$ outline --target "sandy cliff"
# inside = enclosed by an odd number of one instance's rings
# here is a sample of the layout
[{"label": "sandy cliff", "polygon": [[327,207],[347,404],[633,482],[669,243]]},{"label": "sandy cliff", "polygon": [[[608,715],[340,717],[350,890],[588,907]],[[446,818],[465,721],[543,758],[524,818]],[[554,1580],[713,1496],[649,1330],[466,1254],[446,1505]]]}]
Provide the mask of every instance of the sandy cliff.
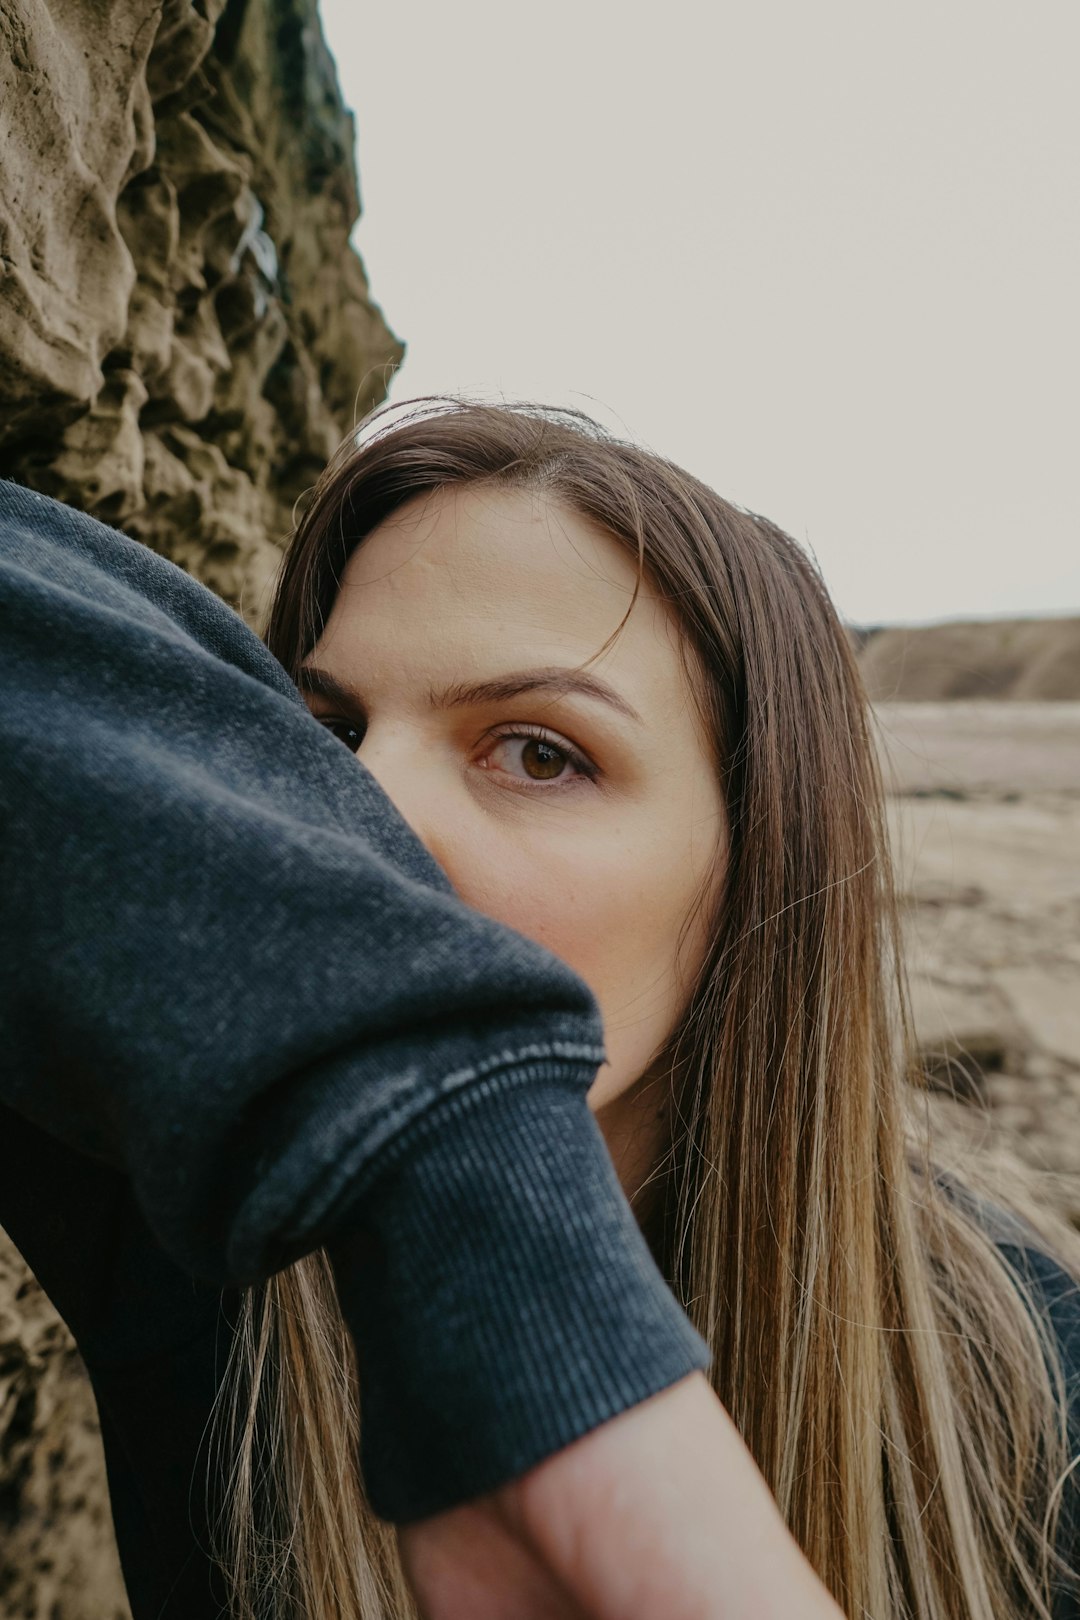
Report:
[{"label": "sandy cliff", "polygon": [[890,627],[855,633],[860,646],[860,665],[872,700],[890,702],[997,699],[1015,701],[1080,700],[1080,617],[957,622],[913,628]]}]

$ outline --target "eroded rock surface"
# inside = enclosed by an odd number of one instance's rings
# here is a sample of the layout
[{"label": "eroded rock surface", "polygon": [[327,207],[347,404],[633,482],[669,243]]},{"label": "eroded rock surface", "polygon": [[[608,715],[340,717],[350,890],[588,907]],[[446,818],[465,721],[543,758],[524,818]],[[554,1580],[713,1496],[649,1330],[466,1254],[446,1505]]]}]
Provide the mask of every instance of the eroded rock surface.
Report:
[{"label": "eroded rock surface", "polygon": [[348,235],[359,211],[352,116],[343,106],[313,0],[56,0],[47,8],[28,0],[0,0],[0,472],[113,522],[201,577],[259,625],[296,498],[309,486],[356,417],[380,400],[403,350],[373,303]]},{"label": "eroded rock surface", "polygon": [[8,1239],[0,1231],[0,1620],[130,1620],[112,1527],[97,1414],[87,1377],[69,1334]]}]

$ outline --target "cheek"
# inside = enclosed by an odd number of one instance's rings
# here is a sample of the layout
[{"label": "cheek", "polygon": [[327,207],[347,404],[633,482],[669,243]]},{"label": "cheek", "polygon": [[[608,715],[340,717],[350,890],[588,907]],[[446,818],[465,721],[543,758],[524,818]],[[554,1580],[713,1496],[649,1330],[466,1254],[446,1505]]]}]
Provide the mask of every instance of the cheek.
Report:
[{"label": "cheek", "polygon": [[643,1072],[653,1052],[669,1033],[677,1013],[679,993],[674,967],[678,932],[696,891],[697,872],[667,841],[658,848],[651,839],[568,837],[566,849],[546,845],[543,854],[516,846],[493,847],[489,828],[483,859],[460,844],[447,854],[447,866],[459,894],[470,904],[539,943],[569,964],[588,984],[600,1005],[609,1062],[599,1073],[589,1100],[595,1106],[618,1094]]},{"label": "cheek", "polygon": [[625,881],[623,862],[614,859],[610,850],[593,854],[579,845],[572,852],[554,853],[548,849],[541,858],[518,847],[500,850],[488,846],[483,864],[470,862],[471,875],[465,874],[460,848],[454,865],[462,875],[454,879],[459,893],[471,904],[546,947],[573,967],[598,994],[617,966],[634,953],[627,950],[627,926],[647,901],[639,886]]}]

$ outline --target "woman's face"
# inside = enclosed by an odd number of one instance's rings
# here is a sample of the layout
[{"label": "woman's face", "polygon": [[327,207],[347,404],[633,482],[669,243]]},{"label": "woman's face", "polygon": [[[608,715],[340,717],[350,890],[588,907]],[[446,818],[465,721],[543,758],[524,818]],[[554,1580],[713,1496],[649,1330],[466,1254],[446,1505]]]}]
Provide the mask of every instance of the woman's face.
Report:
[{"label": "woman's face", "polygon": [[595,653],[623,616],[634,586],[637,563],[614,538],[556,499],[535,491],[476,485],[447,488],[409,502],[373,531],[348,561],[328,622],[300,677],[313,713],[354,750],[445,871],[461,899],[560,955],[590,985],[602,1011],[607,1055],[588,1096],[629,1194],[648,1174],[660,1136],[663,1094],[645,1100],[639,1082],[680,1014],[688,977],[700,963],[710,906],[705,906],[677,961],[678,932],[701,888],[720,875],[725,837],[722,798],[678,655],[680,633],[673,615],[644,582],[634,609],[612,648],[579,679],[571,671]]}]

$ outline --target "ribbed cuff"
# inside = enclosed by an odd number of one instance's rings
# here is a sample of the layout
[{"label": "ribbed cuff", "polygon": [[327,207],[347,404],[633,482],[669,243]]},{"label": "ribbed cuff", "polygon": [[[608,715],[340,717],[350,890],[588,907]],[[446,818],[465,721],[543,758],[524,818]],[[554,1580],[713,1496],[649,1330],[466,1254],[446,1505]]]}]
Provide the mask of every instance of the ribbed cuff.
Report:
[{"label": "ribbed cuff", "polygon": [[361,1413],[361,1463],[368,1499],[378,1515],[399,1525],[429,1516],[496,1489],[610,1418],[711,1363],[711,1353],[667,1287],[625,1197],[578,1075],[555,1060],[498,1072],[434,1108],[394,1146],[395,1159],[366,1190],[345,1228],[328,1245],[344,1315],[357,1347]]}]

